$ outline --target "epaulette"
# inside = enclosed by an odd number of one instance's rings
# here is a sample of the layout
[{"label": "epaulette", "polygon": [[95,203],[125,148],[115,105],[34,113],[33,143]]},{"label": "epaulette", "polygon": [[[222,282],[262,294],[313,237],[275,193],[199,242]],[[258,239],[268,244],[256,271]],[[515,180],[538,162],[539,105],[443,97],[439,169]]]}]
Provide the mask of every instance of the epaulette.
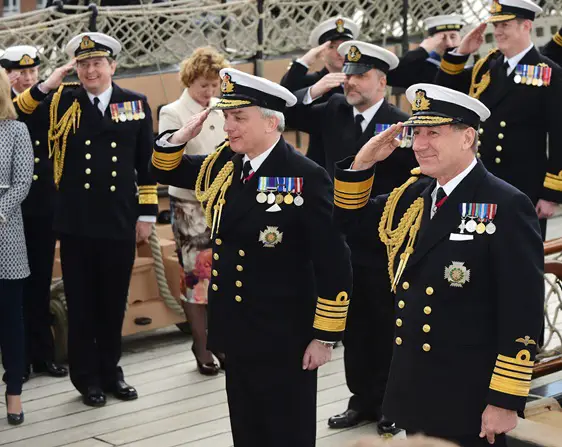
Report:
[{"label": "epaulette", "polygon": [[421,168],[419,167],[415,167],[417,168],[413,168],[410,172],[412,176],[413,175],[418,176],[422,174],[421,172]]}]

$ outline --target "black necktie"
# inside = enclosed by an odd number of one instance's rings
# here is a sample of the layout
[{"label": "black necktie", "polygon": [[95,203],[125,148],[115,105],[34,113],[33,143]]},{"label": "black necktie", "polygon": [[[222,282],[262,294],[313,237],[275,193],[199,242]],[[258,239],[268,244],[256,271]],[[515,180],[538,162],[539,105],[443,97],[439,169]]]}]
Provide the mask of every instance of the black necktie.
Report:
[{"label": "black necktie", "polygon": [[96,109],[101,119],[102,117],[103,119],[103,112],[102,112],[99,107],[100,101],[101,100],[97,97],[95,97],[93,101],[94,106]]},{"label": "black necktie", "polygon": [[355,121],[355,133],[356,141],[357,141],[361,138],[363,131],[361,124],[364,120],[364,119],[363,115],[359,114],[357,114],[354,119]]},{"label": "black necktie", "polygon": [[248,159],[246,162],[244,162],[243,168],[242,173],[243,171],[242,178],[242,182],[245,184],[251,177],[253,173],[251,163]]},{"label": "black necktie", "polygon": [[443,188],[441,187],[439,187],[437,191],[435,205],[437,209],[439,209],[445,201],[447,197],[447,196]]}]

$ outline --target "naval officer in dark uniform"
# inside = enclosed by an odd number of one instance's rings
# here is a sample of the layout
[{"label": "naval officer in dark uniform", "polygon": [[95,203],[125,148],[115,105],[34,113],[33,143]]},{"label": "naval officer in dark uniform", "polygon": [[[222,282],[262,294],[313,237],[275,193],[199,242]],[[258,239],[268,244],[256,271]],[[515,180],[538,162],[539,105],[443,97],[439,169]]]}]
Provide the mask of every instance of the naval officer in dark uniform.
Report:
[{"label": "naval officer in dark uniform", "polygon": [[558,64],[560,66],[562,66],[562,27],[542,49],[542,54]]},{"label": "naval officer in dark uniform", "polygon": [[479,123],[490,118],[490,111],[479,101],[457,91],[429,84],[416,84],[406,91],[414,113],[404,125],[414,128],[413,149],[420,167],[408,181],[390,194],[369,199],[370,188],[377,173],[378,163],[389,155],[398,143],[394,137],[402,130],[399,124],[368,142],[355,157],[341,162],[336,173],[335,189],[336,219],[344,231],[362,234],[373,256],[388,255],[389,286],[395,294],[395,333],[393,358],[383,407],[385,414],[409,433],[419,432],[451,440],[462,446],[506,445],[504,434],[517,426],[517,413],[524,409],[530,386],[538,339],[543,319],[544,258],[538,219],[532,203],[525,194],[491,174],[476,157]]},{"label": "naval officer in dark uniform", "polygon": [[[18,118],[26,123],[30,134],[34,150],[34,166],[33,181],[29,194],[22,204],[26,244],[31,273],[24,284],[24,315],[26,334],[26,370],[24,381],[28,379],[32,368],[34,373],[44,373],[56,377],[62,377],[68,374],[67,369],[55,363],[53,336],[51,330],[50,293],[56,238],[53,228],[53,219],[55,192],[53,177],[53,163],[49,156],[47,139],[48,127],[48,119],[44,116],[33,116],[20,113]],[[28,45],[8,47],[0,59],[0,65],[7,70],[12,86],[12,99],[38,82],[39,76],[40,57],[36,48]]]},{"label": "naval officer in dark uniform", "polygon": [[[344,61],[343,56],[338,53],[338,46],[345,41],[358,38],[360,30],[359,26],[349,18],[337,16],[320,23],[310,34],[309,42],[312,48],[302,57],[293,62],[281,80],[281,85],[293,92],[313,85],[320,81],[330,87],[322,96],[315,101],[318,103],[323,102],[330,98],[334,93],[343,93],[343,84],[345,76],[341,72]],[[318,133],[310,133],[307,157],[324,167],[326,163],[321,137]],[[321,57],[325,65],[319,72],[308,73],[309,68]]]},{"label": "naval officer in dark uniform", "polygon": [[[328,163],[327,170],[333,175],[335,161],[353,155],[374,135],[392,124],[407,119],[407,115],[385,100],[387,72],[398,65],[398,58],[392,53],[380,47],[359,41],[347,41],[338,50],[345,58],[343,71],[345,75],[344,88],[345,95],[335,94],[326,102],[318,104],[314,100],[325,92],[319,82],[309,89],[298,92],[299,103],[287,113],[291,126],[320,134]],[[380,421],[381,417],[381,407],[392,353],[393,315],[393,300],[386,283],[386,258],[375,259],[364,247],[362,234],[348,234],[347,238],[352,254],[354,288],[354,298],[350,307],[349,318],[344,338],[345,353],[344,358],[347,385],[353,394],[345,411],[330,418],[328,424],[333,428],[343,428],[353,426],[364,420]],[[409,147],[401,147],[380,165],[379,174],[373,188],[373,194],[388,193],[408,179],[410,170],[416,165],[413,153]],[[380,427],[392,425],[384,422]]]},{"label": "naval officer in dark uniform", "polygon": [[451,15],[441,15],[426,18],[424,22],[427,37],[420,43],[419,47],[405,53],[400,59],[399,65],[388,73],[387,80],[389,86],[407,88],[416,83],[432,83],[437,75],[442,56],[447,49],[457,47],[461,41],[461,31],[464,24],[463,16],[453,14]]},{"label": "naval officer in dark uniform", "polygon": [[478,155],[488,170],[527,194],[536,207],[544,237],[546,233],[546,219],[554,214],[558,203],[562,203],[562,135],[559,130],[559,107],[562,100],[562,69],[550,60],[541,55],[531,41],[531,33],[534,17],[543,10],[531,0],[493,0],[491,8],[491,14],[487,21],[493,24],[497,48],[481,59],[471,68],[464,68],[470,54],[478,50],[484,40],[483,35],[487,25],[483,23],[464,37],[459,47],[444,55],[435,83],[461,91],[481,100],[492,112],[492,117],[480,127],[480,145]]},{"label": "naval officer in dark uniform", "polygon": [[[117,65],[115,59],[121,48],[119,42],[103,33],[83,33],[71,39],[65,50],[74,61],[56,70],[47,80],[27,90],[17,97],[16,105],[20,113],[31,115],[39,114],[49,118],[49,141],[54,157],[54,180],[58,190],[55,211],[54,229],[60,234],[62,268],[68,308],[69,328],[69,364],[72,383],[82,395],[85,405],[101,406],[106,403],[105,391],[122,400],[137,399],[137,391],[125,382],[122,369],[118,365],[121,354],[121,332],[137,241],[148,239],[157,211],[157,186],[148,171],[153,139],[151,111],[144,96],[121,88],[111,81]],[[80,82],[76,85],[63,85],[62,80],[75,64]]]},{"label": "naval officer in dark uniform", "polygon": [[209,296],[208,346],[211,351],[226,353],[226,383],[234,445],[238,447],[311,447],[315,445],[317,368],[330,360],[332,344],[342,338],[351,294],[350,251],[332,223],[333,198],[330,180],[325,170],[296,151],[283,140],[282,134],[284,123],[283,111],[297,101],[288,90],[265,79],[227,68],[220,71],[222,96],[216,107],[224,111],[227,141],[208,157],[183,155],[183,145],[199,133],[209,110],[194,116],[181,130],[162,133],[157,139],[152,160],[152,169],[158,182],[194,190],[205,208],[207,223],[211,229],[213,258]]}]

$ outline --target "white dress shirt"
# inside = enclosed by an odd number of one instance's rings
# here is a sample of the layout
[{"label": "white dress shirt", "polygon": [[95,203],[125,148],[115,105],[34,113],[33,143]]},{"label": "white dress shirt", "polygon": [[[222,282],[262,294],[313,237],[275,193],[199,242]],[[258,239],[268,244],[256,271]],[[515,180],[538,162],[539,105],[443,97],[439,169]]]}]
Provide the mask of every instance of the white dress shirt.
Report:
[{"label": "white dress shirt", "polygon": [[100,102],[99,101],[98,107],[102,114],[105,114],[105,111],[109,105],[111,98],[113,88],[112,88],[111,84],[108,89],[106,89],[103,93],[96,95],[95,95],[87,91],[87,95],[91,103],[94,104],[94,100],[97,96],[98,97]]},{"label": "white dress shirt", "polygon": [[279,137],[274,144],[271,147],[261,154],[251,159],[245,154],[243,158],[243,164],[244,166],[245,162],[249,160],[253,172],[257,172],[257,171],[270,154],[279,141],[280,139]]},{"label": "white dress shirt", "polygon": [[365,118],[361,123],[363,133],[369,124],[376,114],[380,108],[385,98],[383,98],[363,112],[359,112],[354,106],[353,109],[353,114],[354,120],[357,115],[360,114]]},{"label": "white dress shirt", "polygon": [[507,58],[504,54],[505,61],[507,61],[509,65],[509,68],[507,72],[508,76],[509,76],[527,53],[533,48],[534,48],[534,44],[532,42],[529,47],[528,47],[524,50],[516,55],[510,58]]},{"label": "white dress shirt", "polygon": [[470,165],[464,170],[444,185],[440,185],[438,180],[436,186],[431,195],[432,199],[431,214],[432,219],[437,210],[436,207],[436,197],[438,189],[442,188],[447,196],[450,196],[453,191],[472,170],[476,166],[477,162],[476,158],[474,158]]}]

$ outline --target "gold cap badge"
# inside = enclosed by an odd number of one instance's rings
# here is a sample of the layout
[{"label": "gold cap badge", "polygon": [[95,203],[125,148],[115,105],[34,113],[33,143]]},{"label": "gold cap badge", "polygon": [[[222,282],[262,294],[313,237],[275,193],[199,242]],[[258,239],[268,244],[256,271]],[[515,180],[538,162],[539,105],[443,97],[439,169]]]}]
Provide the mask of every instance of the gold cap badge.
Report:
[{"label": "gold cap badge", "polygon": [[27,66],[32,65],[34,64],[34,60],[28,55],[27,54],[23,55],[19,62],[19,65],[22,66]]},{"label": "gold cap badge", "polygon": [[349,49],[347,56],[348,61],[353,62],[358,62],[361,58],[362,54],[356,46],[352,45]]},{"label": "gold cap badge", "polygon": [[83,36],[82,40],[80,44],[80,49],[83,50],[91,49],[95,47],[95,43],[88,37],[90,36]]},{"label": "gold cap badge", "polygon": [[338,33],[342,33],[345,31],[344,26],[344,21],[340,18],[341,19],[337,19],[335,23],[336,25],[336,30]]},{"label": "gold cap badge", "polygon": [[416,90],[416,95],[415,99],[412,104],[412,110],[415,112],[422,111],[426,111],[430,109],[430,105],[431,105],[430,101],[426,96],[425,97],[426,93],[424,90],[418,90],[417,92]]},{"label": "gold cap badge", "polygon": [[491,14],[496,14],[501,13],[502,9],[502,6],[499,2],[499,0],[493,0],[490,11]]},{"label": "gold cap badge", "polygon": [[224,93],[232,93],[234,90],[235,86],[233,82],[231,82],[231,76],[227,74],[226,73],[221,84],[221,92]]}]

